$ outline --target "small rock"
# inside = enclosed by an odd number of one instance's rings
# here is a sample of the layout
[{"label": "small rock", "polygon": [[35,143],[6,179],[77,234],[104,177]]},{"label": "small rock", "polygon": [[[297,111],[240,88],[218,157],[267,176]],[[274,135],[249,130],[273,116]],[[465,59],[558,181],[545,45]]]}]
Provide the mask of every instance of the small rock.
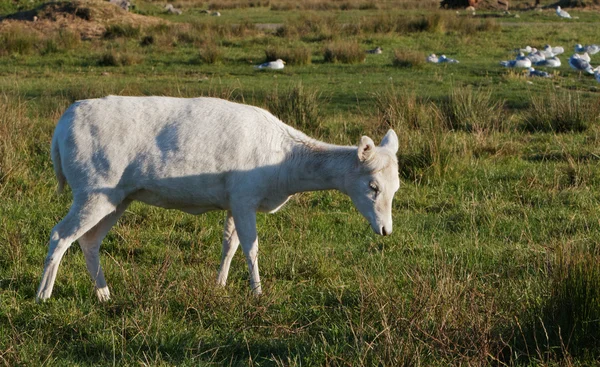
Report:
[{"label": "small rock", "polygon": [[131,4],[128,0],[110,0],[109,2],[116,5],[120,7],[126,11],[129,11]]}]

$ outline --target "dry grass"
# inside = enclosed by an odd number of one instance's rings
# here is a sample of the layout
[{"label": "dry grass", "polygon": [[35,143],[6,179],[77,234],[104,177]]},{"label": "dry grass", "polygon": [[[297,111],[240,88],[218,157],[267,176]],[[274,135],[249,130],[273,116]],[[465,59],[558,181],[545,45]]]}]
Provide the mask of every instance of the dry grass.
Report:
[{"label": "dry grass", "polygon": [[306,46],[302,45],[289,45],[285,47],[276,47],[278,46],[271,47],[265,50],[266,61],[273,61],[278,59],[282,59],[287,63],[291,65],[307,65],[311,63],[312,59],[312,53],[310,48]]},{"label": "dry grass", "polygon": [[336,18],[332,16],[324,16],[316,12],[308,12],[303,14],[299,18],[290,21],[278,28],[275,34],[279,37],[285,38],[296,39],[300,38],[305,41],[312,42],[318,42],[327,40],[331,40],[344,34],[344,26],[338,22]]},{"label": "dry grass", "polygon": [[33,53],[43,40],[43,36],[34,30],[21,24],[14,24],[9,27],[4,28],[0,34],[0,54],[6,55],[11,54],[28,54]]},{"label": "dry grass", "polygon": [[325,47],[324,52],[324,62],[341,63],[353,64],[365,61],[366,57],[365,51],[360,46],[358,42],[354,41],[340,41],[338,42],[334,42]]},{"label": "dry grass", "polygon": [[321,97],[320,92],[304,87],[301,83],[282,92],[275,90],[271,94],[266,96],[266,108],[283,121],[303,131],[310,131],[318,134],[321,129],[321,122],[322,114],[319,107]]},{"label": "dry grass", "polygon": [[413,93],[407,92],[398,92],[395,88],[391,88],[383,92],[375,93],[377,109],[379,113],[379,120],[381,125],[385,126],[384,130],[378,131],[381,133],[390,128],[396,131],[418,130],[422,130],[429,126],[432,118],[437,116],[432,110],[432,102],[422,101]]},{"label": "dry grass", "polygon": [[600,120],[600,106],[596,103],[583,101],[577,92],[552,90],[538,96],[533,95],[531,98],[531,105],[529,110],[525,117],[523,129],[527,131],[540,131],[564,133],[565,132],[579,132],[586,131],[591,124]]},{"label": "dry grass", "polygon": [[16,100],[11,99],[3,93],[0,97],[0,188],[13,172],[17,170],[21,161],[19,157],[21,153],[27,151],[27,146],[26,139],[23,138],[28,130],[32,128],[32,122],[26,115],[26,110],[24,104],[20,99]]},{"label": "dry grass", "polygon": [[412,181],[420,181],[427,177],[439,177],[444,174],[451,159],[451,151],[448,138],[449,132],[445,128],[437,107],[433,102],[419,99],[416,95],[408,92],[400,92],[393,88],[375,95],[378,113],[377,126],[370,129],[382,135],[387,129],[393,129],[399,133],[401,151],[399,155],[400,167],[400,173],[403,178]]},{"label": "dry grass", "polygon": [[143,58],[139,55],[124,51],[108,50],[99,57],[98,64],[100,66],[127,66],[139,64],[143,61]]},{"label": "dry grass", "polygon": [[45,34],[29,28],[26,24],[14,24],[9,27],[4,28],[0,33],[0,55],[8,55],[12,54],[27,55],[38,53],[43,55],[51,53],[75,49],[81,44],[80,35],[68,29],[61,29]]},{"label": "dry grass", "polygon": [[[391,1],[379,0],[346,0],[338,1],[316,0],[309,0],[300,2],[288,0],[258,0],[254,1],[228,0],[216,2],[216,1],[209,2],[208,9],[229,9],[240,8],[263,7],[269,7],[275,11],[313,10],[318,11],[343,10],[356,10],[391,9],[435,9],[439,7],[439,1],[435,0],[425,0],[421,1],[411,0],[395,0]],[[186,2],[179,1],[182,5]]]},{"label": "dry grass", "polygon": [[120,24],[111,24],[107,25],[104,33],[103,38],[107,39],[122,38],[137,38],[140,34],[140,27],[129,24],[118,23]]},{"label": "dry grass", "polygon": [[419,68],[425,66],[425,57],[422,53],[415,51],[409,51],[396,49],[392,58],[392,65],[397,67],[410,68],[414,67]]},{"label": "dry grass", "polygon": [[414,15],[402,16],[382,13],[376,16],[363,19],[359,25],[363,33],[391,33],[408,34],[418,32],[440,33],[451,32],[455,32],[463,34],[471,34],[475,32],[496,32],[500,30],[500,24],[494,20],[488,19],[481,20],[468,17],[459,17],[449,12],[433,11],[419,17]]},{"label": "dry grass", "polygon": [[508,127],[509,120],[504,111],[504,101],[493,97],[492,89],[474,89],[470,86],[465,88],[453,88],[449,97],[440,107],[440,112],[443,120],[448,129],[466,131],[481,134],[485,134],[494,131],[502,131]]},{"label": "dry grass", "polygon": [[224,52],[219,46],[214,43],[208,43],[200,48],[199,54],[199,58],[202,63],[211,64],[215,64],[221,62],[223,58]]}]

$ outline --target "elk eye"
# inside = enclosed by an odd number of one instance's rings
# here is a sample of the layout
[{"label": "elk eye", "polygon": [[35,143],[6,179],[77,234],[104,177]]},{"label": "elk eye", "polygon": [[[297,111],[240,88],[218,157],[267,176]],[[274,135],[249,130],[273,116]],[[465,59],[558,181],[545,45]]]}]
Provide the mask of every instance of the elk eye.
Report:
[{"label": "elk eye", "polygon": [[372,190],[376,193],[380,192],[379,191],[379,190],[378,186],[374,183],[370,183],[370,185],[369,185],[371,190]]}]

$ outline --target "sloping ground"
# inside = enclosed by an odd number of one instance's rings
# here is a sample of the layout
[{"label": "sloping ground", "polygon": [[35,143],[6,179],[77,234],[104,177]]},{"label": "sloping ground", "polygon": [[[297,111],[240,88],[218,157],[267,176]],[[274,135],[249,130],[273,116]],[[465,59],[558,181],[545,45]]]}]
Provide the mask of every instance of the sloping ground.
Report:
[{"label": "sloping ground", "polygon": [[440,3],[440,7],[445,8],[465,8],[471,6],[475,7],[479,9],[503,9],[507,10],[509,6],[509,0],[442,0]]},{"label": "sloping ground", "polygon": [[556,8],[557,5],[566,8],[576,7],[597,8],[600,4],[600,0],[518,0],[440,0],[440,7],[445,8],[464,8],[472,5],[478,9],[505,9],[507,8],[525,10],[537,7],[550,8]]},{"label": "sloping ground", "polygon": [[167,22],[162,19],[130,13],[109,2],[97,0],[89,0],[87,1],[63,1],[46,3],[34,9],[15,13],[0,19],[0,32],[5,29],[25,25],[32,30],[44,34],[61,29],[69,30],[80,34],[83,39],[97,38],[103,34],[108,24],[128,24],[143,27]]}]

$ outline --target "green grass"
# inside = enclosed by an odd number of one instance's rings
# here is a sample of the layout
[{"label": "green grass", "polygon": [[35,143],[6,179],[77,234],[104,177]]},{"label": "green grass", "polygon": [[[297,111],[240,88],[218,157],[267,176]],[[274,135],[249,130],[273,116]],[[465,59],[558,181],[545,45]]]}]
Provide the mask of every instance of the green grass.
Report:
[{"label": "green grass", "polygon": [[[81,41],[69,31],[44,34],[19,32],[7,27],[0,35],[0,136],[0,361],[6,365],[157,365],[168,366],[229,365],[422,365],[426,366],[469,365],[595,365],[600,358],[598,290],[600,286],[599,146],[598,85],[593,77],[570,71],[565,58],[552,80],[529,79],[501,68],[497,61],[514,57],[513,49],[526,46],[561,45],[570,50],[575,43],[597,43],[599,14],[588,10],[571,10],[581,19],[565,23],[550,12],[517,12],[521,17],[485,18],[490,12],[457,15],[454,11],[427,13],[426,9],[375,8],[348,1],[347,10],[308,10],[300,12],[262,7],[224,9],[220,18],[201,15],[199,3],[183,2],[177,5],[187,11],[180,17],[165,15],[157,3],[138,2],[138,13],[159,15],[174,22],[168,26],[110,28],[114,37]],[[355,145],[363,134],[378,142],[389,127],[399,133],[402,186],[394,202],[394,234],[377,237],[346,196],[334,191],[297,195],[278,214],[258,216],[263,297],[257,299],[250,294],[245,261],[240,253],[234,258],[227,288],[215,287],[224,214],[217,212],[196,217],[134,203],[102,243],[101,259],[114,300],[99,305],[77,244],[63,258],[52,300],[43,304],[33,303],[51,228],[65,215],[71,202],[70,191],[58,196],[48,149],[56,121],[72,101],[109,95],[215,96],[266,107],[290,124],[331,143]],[[460,64],[394,67],[394,50],[401,56],[443,54],[460,60]],[[298,57],[279,72],[257,72],[252,66],[278,55]],[[336,50],[366,58],[359,63],[325,63],[325,47],[345,44]],[[284,30],[255,28],[254,23],[286,24]],[[0,6],[4,13],[27,6],[22,1]],[[383,56],[363,53],[378,45],[384,49]],[[391,26],[402,10],[407,13],[405,22]]]}]

